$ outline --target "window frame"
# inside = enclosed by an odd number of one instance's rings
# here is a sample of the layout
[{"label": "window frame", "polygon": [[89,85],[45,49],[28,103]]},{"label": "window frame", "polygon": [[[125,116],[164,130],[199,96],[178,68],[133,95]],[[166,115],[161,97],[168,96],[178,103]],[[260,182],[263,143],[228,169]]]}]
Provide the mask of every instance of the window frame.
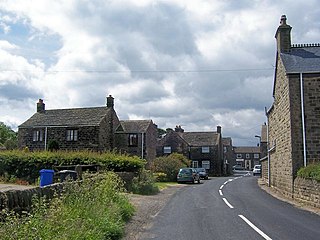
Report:
[{"label": "window frame", "polygon": [[260,158],[260,154],[258,153],[254,153],[254,157],[255,159],[259,159]]},{"label": "window frame", "polygon": [[66,134],[66,140],[69,142],[73,142],[78,141],[79,137],[78,133],[78,129],[67,129]]},{"label": "window frame", "polygon": [[163,153],[166,154],[171,154],[172,152],[171,146],[164,146],[163,149]]},{"label": "window frame", "polygon": [[43,140],[43,131],[41,130],[34,130],[33,133],[33,142],[42,142]]},{"label": "window frame", "polygon": [[241,153],[237,153],[236,159],[237,158],[238,159],[242,159],[242,154]]},{"label": "window frame", "polygon": [[202,168],[206,168],[204,169],[208,170],[210,169],[210,161],[208,160],[203,160],[201,164],[202,164]]},{"label": "window frame", "polygon": [[138,134],[136,133],[130,133],[128,137],[128,145],[131,147],[137,147],[138,145]]},{"label": "window frame", "polygon": [[250,153],[246,153],[245,157],[246,155],[246,159],[250,159],[251,157],[250,158]]},{"label": "window frame", "polygon": [[197,161],[192,161],[192,167],[194,168],[198,168],[199,166],[199,162]]},{"label": "window frame", "polygon": [[210,147],[208,146],[202,146],[201,149],[201,153],[210,153]]}]

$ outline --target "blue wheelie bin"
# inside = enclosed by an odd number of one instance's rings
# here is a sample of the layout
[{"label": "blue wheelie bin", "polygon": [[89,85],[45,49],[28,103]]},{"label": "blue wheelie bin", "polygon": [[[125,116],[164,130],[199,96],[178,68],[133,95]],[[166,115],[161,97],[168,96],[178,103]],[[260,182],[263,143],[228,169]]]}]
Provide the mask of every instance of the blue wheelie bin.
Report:
[{"label": "blue wheelie bin", "polygon": [[54,170],[48,169],[43,169],[41,170],[40,171],[40,187],[41,187],[52,184],[53,182],[54,174]]}]

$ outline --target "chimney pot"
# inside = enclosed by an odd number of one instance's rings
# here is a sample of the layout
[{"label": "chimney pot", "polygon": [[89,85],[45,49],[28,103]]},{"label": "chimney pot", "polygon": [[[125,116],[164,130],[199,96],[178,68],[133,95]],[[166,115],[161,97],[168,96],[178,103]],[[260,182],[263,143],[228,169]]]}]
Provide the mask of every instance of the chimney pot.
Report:
[{"label": "chimney pot", "polygon": [[113,109],[114,105],[114,97],[113,99],[112,95],[109,95],[107,98],[107,107],[112,107]]},{"label": "chimney pot", "polygon": [[217,126],[217,133],[221,134],[221,126]]}]

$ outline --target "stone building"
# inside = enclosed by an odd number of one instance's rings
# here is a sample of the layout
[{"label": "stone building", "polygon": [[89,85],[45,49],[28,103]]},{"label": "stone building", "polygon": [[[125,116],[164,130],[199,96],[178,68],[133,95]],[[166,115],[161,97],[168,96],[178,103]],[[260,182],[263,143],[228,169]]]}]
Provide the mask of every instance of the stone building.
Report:
[{"label": "stone building", "polygon": [[59,149],[64,150],[81,150],[104,151],[114,150],[138,156],[149,161],[155,158],[156,154],[157,126],[150,120],[124,120],[120,121],[114,109],[114,99],[111,95],[107,97],[107,102],[106,106],[100,107],[61,109],[46,110],[42,98],[37,104],[37,112],[18,127],[18,140],[19,148],[23,148],[27,147],[30,151],[37,150],[47,150],[51,143],[55,142]]},{"label": "stone building", "polygon": [[185,132],[180,126],[176,126],[175,130],[170,131],[162,138],[158,140],[157,147],[157,156],[165,156],[170,154],[174,152],[183,154],[186,157],[192,161],[192,167],[202,167],[207,169],[210,174],[215,175],[221,175],[225,173],[225,168],[223,158],[223,150],[221,128],[219,125],[216,132]]},{"label": "stone building", "polygon": [[224,137],[222,138],[223,152],[223,156],[224,160],[223,160],[225,164],[225,173],[228,174],[232,174],[232,165],[233,167],[236,163],[234,153],[233,144],[232,146],[232,141],[231,137]]},{"label": "stone building", "polygon": [[249,146],[243,146],[239,147],[233,147],[234,154],[235,156],[236,164],[242,167],[247,170],[252,170],[254,166],[260,164],[260,148],[259,146],[255,147]]},{"label": "stone building", "polygon": [[115,132],[115,144],[118,151],[125,152],[131,155],[135,155],[139,156],[143,159],[145,159],[149,162],[153,160],[156,156],[156,152],[157,130],[157,125],[154,124],[152,120],[121,120],[120,123]]},{"label": "stone building", "polygon": [[37,112],[18,127],[18,142],[19,148],[23,148],[27,147],[30,151],[37,150],[47,150],[51,142],[55,142],[60,150],[85,150],[104,151],[114,149],[114,130],[119,126],[120,122],[114,109],[114,100],[112,96],[107,96],[107,106],[102,107],[80,108],[47,110],[42,99],[41,98],[37,104]]},{"label": "stone building", "polygon": [[300,167],[319,160],[320,148],[320,44],[303,44],[291,45],[291,26],[287,24],[287,18],[283,14],[275,36],[277,45],[275,74],[274,78],[273,95],[274,101],[267,113],[268,123],[268,128],[270,176],[269,182],[271,186],[277,189],[287,196],[292,197],[294,192],[294,180]]}]

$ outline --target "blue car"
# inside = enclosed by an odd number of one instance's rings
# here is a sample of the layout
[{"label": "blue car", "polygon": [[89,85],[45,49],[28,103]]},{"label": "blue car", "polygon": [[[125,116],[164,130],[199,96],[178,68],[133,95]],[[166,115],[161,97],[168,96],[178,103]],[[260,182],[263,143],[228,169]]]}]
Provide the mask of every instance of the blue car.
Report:
[{"label": "blue car", "polygon": [[207,181],[208,177],[208,174],[205,168],[196,168],[196,169],[199,174],[201,179],[206,179]]}]

